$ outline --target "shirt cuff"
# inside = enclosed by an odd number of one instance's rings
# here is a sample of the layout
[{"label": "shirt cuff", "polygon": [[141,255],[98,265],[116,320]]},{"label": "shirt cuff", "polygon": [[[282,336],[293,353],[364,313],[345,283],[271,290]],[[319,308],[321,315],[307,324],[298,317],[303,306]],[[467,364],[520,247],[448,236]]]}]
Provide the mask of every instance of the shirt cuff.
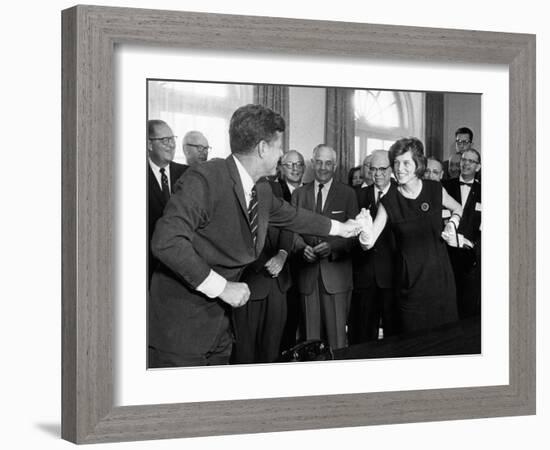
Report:
[{"label": "shirt cuff", "polygon": [[212,270],[211,269],[209,274],[206,278],[196,289],[210,298],[214,298],[218,297],[222,293],[226,286],[227,280]]},{"label": "shirt cuff", "polygon": [[330,236],[339,236],[341,233],[341,224],[339,221],[333,220],[331,218],[331,227],[329,233]]}]

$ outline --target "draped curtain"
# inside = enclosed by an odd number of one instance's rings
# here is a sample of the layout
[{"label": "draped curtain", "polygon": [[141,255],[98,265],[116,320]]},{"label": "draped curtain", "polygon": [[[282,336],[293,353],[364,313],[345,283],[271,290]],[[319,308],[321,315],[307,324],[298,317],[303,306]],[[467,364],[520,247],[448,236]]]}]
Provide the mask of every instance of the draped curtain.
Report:
[{"label": "draped curtain", "polygon": [[254,103],[263,105],[271,109],[281,115],[284,119],[286,123],[286,130],[283,136],[283,148],[285,152],[288,151],[289,143],[289,135],[288,131],[289,127],[289,90],[288,86],[272,85],[256,85],[254,88]]},{"label": "draped curtain", "polygon": [[444,136],[444,93],[431,93],[427,92],[425,100],[425,121],[426,125],[425,130],[425,149],[426,156],[430,156],[438,159],[442,162],[445,158],[445,153],[443,148]]},{"label": "draped curtain", "polygon": [[336,174],[336,179],[347,184],[347,178],[349,170],[353,167],[354,163],[355,122],[353,101],[354,93],[354,89],[336,88],[327,88],[326,93],[325,143],[335,149],[337,153],[337,162],[338,166]]}]

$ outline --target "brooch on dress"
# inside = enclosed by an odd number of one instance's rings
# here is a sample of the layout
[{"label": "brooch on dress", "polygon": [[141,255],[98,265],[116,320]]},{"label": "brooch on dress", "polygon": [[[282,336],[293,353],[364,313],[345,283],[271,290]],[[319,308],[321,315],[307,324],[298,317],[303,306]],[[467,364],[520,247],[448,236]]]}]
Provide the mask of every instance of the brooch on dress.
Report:
[{"label": "brooch on dress", "polygon": [[423,212],[427,212],[430,208],[429,204],[427,202],[423,202],[420,206],[420,207]]}]

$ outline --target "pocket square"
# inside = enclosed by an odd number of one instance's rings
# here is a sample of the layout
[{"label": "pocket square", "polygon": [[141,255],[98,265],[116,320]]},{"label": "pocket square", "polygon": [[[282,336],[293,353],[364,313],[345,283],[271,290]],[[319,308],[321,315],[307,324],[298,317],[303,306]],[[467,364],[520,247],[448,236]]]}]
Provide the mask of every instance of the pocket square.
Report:
[{"label": "pocket square", "polygon": [[343,210],[339,210],[337,211],[333,211],[330,213],[335,214],[340,214],[345,212]]}]

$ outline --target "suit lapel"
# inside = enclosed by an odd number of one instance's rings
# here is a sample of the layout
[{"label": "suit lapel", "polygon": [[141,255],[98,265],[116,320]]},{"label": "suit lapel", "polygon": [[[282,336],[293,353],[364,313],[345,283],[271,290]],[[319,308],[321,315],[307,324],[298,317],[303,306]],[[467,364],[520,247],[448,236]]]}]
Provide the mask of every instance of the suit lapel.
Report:
[{"label": "suit lapel", "polygon": [[323,215],[330,217],[330,211],[331,205],[333,201],[337,194],[336,192],[338,188],[337,187],[336,183],[337,183],[334,179],[330,186],[324,206],[322,211]]},{"label": "suit lapel", "polygon": [[230,156],[226,159],[226,163],[228,168],[229,174],[234,184],[233,187],[234,192],[243,213],[247,221],[249,220],[248,215],[248,207],[246,204],[244,193],[244,190],[239,174],[236,164],[232,156]]},{"label": "suit lapel", "polygon": [[165,204],[163,195],[154,173],[149,164],[147,164],[148,170],[148,181],[150,192],[155,198],[156,202],[162,205]]},{"label": "suit lapel", "polygon": [[265,243],[269,222],[269,213],[271,202],[272,190],[268,182],[258,182],[256,185],[258,197],[258,229],[256,243],[256,254],[259,254]]}]

